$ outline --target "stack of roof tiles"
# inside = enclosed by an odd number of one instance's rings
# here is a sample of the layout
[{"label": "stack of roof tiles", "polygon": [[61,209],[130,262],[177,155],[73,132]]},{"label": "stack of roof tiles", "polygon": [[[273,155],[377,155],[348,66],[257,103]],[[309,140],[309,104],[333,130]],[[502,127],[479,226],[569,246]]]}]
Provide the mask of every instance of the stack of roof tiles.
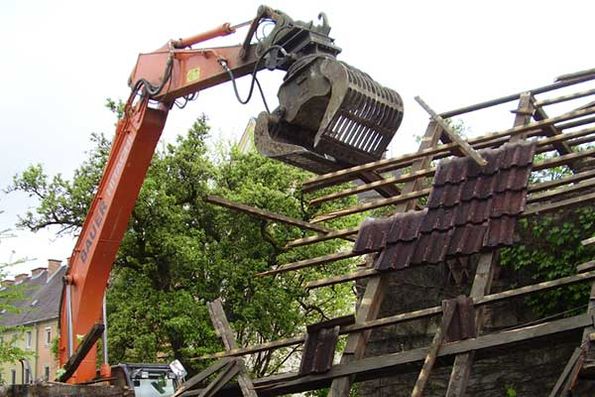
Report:
[{"label": "stack of roof tiles", "polygon": [[360,254],[381,251],[375,262],[375,268],[381,271],[401,269],[413,265],[441,263],[447,259],[464,256],[512,244],[517,218],[525,209],[528,182],[536,144],[528,142],[519,142],[481,151],[481,155],[487,160],[487,166],[480,167],[469,157],[456,158],[442,161],[437,168],[426,209],[419,211],[410,211],[382,219],[365,221],[361,226],[353,251]]}]

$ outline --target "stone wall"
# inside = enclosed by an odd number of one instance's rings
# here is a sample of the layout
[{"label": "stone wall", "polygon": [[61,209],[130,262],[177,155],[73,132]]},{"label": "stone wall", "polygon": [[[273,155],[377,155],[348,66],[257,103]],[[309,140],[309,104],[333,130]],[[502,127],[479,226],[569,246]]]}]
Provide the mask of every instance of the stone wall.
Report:
[{"label": "stone wall", "polygon": [[[570,356],[580,342],[580,332],[575,335],[549,340],[530,349],[505,349],[498,354],[479,358],[475,361],[467,392],[468,396],[506,396],[506,389],[515,390],[518,396],[539,396],[548,395]],[[391,274],[389,288],[381,309],[381,317],[437,305],[444,299],[463,294],[468,294],[475,271],[476,258],[472,258],[469,263],[452,265],[418,267]],[[367,355],[372,356],[406,350],[427,345],[431,342],[439,318],[419,320],[380,329],[373,332],[368,345]],[[521,298],[510,301],[487,307],[485,332],[491,332],[536,320]],[[359,395],[367,397],[389,397],[409,396],[418,374],[414,372],[363,382],[359,386]],[[424,396],[444,396],[452,366],[444,365],[433,370]],[[492,289],[493,292],[510,288],[511,283],[524,283],[517,274],[500,270]]]}]

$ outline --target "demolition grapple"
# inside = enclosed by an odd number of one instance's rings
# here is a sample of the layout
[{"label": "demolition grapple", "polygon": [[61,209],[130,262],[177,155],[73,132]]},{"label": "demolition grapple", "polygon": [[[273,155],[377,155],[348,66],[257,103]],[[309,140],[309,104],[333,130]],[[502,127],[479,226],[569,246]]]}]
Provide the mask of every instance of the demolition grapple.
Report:
[{"label": "demolition grapple", "polygon": [[266,62],[267,67],[288,70],[283,83],[278,91],[279,107],[271,113],[263,112],[258,117],[255,129],[255,145],[261,154],[292,164],[316,173],[324,173],[380,159],[397,130],[403,117],[403,103],[398,93],[377,83],[367,74],[343,62],[336,60],[336,55],[341,51],[327,34],[331,31],[325,16],[321,13],[322,25],[293,21],[283,13],[267,9],[276,24],[273,30],[259,46],[259,52],[269,51]]}]

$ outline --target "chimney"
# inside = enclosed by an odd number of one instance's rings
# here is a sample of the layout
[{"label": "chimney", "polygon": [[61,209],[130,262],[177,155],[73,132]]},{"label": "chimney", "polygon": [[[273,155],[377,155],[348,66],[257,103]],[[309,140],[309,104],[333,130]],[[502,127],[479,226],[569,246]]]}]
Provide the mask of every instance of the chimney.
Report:
[{"label": "chimney", "polygon": [[32,277],[35,278],[42,274],[47,268],[43,267],[37,267],[39,268],[32,269],[31,272]]},{"label": "chimney", "polygon": [[26,273],[22,273],[15,276],[15,284],[18,284],[22,282],[28,278],[30,276]]},{"label": "chimney", "polygon": [[1,285],[3,288],[7,288],[13,286],[15,282],[14,280],[2,280]]},{"label": "chimney", "polygon": [[61,260],[52,259],[48,259],[48,268],[47,266],[48,272],[48,278],[52,276],[61,266]]}]

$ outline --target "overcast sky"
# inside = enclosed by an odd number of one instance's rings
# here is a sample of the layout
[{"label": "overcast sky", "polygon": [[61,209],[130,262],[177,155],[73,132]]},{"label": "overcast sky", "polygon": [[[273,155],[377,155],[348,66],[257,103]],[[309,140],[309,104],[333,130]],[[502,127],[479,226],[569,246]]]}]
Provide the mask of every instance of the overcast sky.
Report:
[{"label": "overcast sky", "polygon": [[[414,136],[423,133],[428,117],[412,99],[418,94],[439,112],[552,82],[557,75],[595,67],[592,20],[595,3],[587,1],[389,1],[271,1],[267,4],[301,20],[315,19],[320,11],[326,12],[332,29],[331,34],[343,51],[339,58],[371,75],[377,81],[398,91],[405,101],[405,119],[389,150],[392,155],[415,150]],[[212,28],[224,22],[238,23],[253,18],[260,2],[250,1],[67,1],[3,0],[0,4],[0,74],[2,81],[0,100],[0,188],[4,189],[15,174],[35,163],[42,163],[50,176],[60,172],[68,178],[84,158],[92,131],[113,134],[114,118],[104,107],[105,98],[126,98],[128,94],[127,80],[138,53],[154,50],[171,38],[179,38]],[[204,113],[210,118],[213,140],[237,140],[249,119],[263,110],[258,96],[247,106],[237,104],[230,85],[225,84],[200,93],[198,100],[183,110],[172,110],[161,142],[173,141],[176,135],[184,133],[199,114]],[[11,273],[46,265],[47,258],[66,259],[74,246],[73,238],[54,239],[51,231],[34,234],[15,230],[16,218],[36,203],[23,195],[0,193],[0,230],[12,228],[15,236],[0,242],[0,263],[22,257],[34,258]],[[471,135],[511,125],[508,106],[500,119],[476,117],[465,121]],[[273,106],[281,74],[262,71],[262,81],[266,87],[268,101]],[[223,43],[240,43],[246,31],[241,31]]]}]

